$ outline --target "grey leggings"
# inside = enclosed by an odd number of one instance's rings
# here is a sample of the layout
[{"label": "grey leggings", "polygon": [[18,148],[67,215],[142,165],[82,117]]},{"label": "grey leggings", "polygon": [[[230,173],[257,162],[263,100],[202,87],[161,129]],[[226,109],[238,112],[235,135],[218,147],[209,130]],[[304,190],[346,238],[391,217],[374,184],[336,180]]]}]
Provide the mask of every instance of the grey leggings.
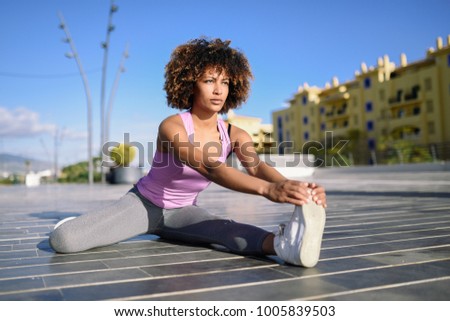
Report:
[{"label": "grey leggings", "polygon": [[161,209],[143,197],[135,187],[117,202],[107,207],[80,216],[75,219],[65,222],[50,234],[50,244],[56,252],[65,253],[79,252],[97,247],[109,245],[143,234],[155,234],[166,240],[179,241],[195,244],[217,244],[225,247],[232,252],[243,255],[264,255],[262,248],[263,241],[270,233],[260,228],[230,220],[222,219],[197,206],[190,206],[174,209]]}]

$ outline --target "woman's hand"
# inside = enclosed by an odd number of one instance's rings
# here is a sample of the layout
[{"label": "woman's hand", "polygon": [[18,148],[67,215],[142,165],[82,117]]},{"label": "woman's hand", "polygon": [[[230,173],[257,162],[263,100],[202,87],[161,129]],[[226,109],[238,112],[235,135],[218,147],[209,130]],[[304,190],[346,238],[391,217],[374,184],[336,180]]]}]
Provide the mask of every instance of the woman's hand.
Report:
[{"label": "woman's hand", "polygon": [[319,205],[326,207],[326,196],[324,188],[314,183],[303,182],[292,180],[285,180],[285,181],[274,183],[270,183],[264,195],[268,199],[274,202],[283,203],[289,203],[300,206],[312,201]]},{"label": "woman's hand", "polygon": [[311,191],[312,201],[313,201],[318,205],[322,205],[325,209],[327,206],[325,189],[321,186],[320,186],[315,183],[309,183],[308,187],[309,187]]}]

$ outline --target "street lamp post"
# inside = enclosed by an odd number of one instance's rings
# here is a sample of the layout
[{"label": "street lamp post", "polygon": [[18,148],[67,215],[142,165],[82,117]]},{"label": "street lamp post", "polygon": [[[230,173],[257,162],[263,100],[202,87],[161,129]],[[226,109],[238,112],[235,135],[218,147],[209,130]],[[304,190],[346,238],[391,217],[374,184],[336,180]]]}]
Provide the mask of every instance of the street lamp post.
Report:
[{"label": "street lamp post", "polygon": [[60,131],[58,127],[56,127],[54,135],[54,179],[56,183],[58,180],[58,175],[59,171],[58,160],[59,147],[64,137],[64,127],[62,131]]},{"label": "street lamp post", "polygon": [[[105,141],[106,143],[105,136],[106,129],[105,118],[105,96],[106,76],[108,59],[108,55],[110,36],[115,27],[112,23],[112,17],[114,13],[118,10],[118,7],[114,4],[114,0],[111,0],[107,29],[106,38],[105,42],[102,42],[101,45],[104,50],[103,62],[102,73],[101,90],[100,123],[100,145],[102,150]],[[106,181],[103,167],[102,165],[100,169],[101,173],[101,182],[104,183]],[[102,152],[102,161],[104,156]]]},{"label": "street lamp post", "polygon": [[75,46],[61,12],[58,13],[60,20],[60,28],[64,30],[66,37],[64,41],[70,44],[71,52],[65,55],[69,58],[74,58],[77,64],[83,83],[86,95],[87,103],[87,111],[88,133],[88,181],[91,186],[93,183],[93,172],[92,145],[92,102],[90,89],[87,77],[84,70],[80,60]]},{"label": "street lamp post", "polygon": [[127,44],[122,55],[121,61],[116,73],[116,75],[110,95],[108,102],[108,107],[106,115],[105,134],[105,141],[107,142],[109,141],[110,127],[110,123],[112,110],[115,96],[118,86],[121,74],[126,71],[124,66],[125,60],[129,57],[128,48],[128,44]]}]

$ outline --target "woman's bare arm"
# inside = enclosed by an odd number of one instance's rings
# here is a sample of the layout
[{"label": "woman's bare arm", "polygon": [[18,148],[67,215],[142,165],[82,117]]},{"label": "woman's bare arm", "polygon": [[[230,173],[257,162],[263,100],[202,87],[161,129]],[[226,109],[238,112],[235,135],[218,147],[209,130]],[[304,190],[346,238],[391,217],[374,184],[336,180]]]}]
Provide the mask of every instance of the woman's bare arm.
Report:
[{"label": "woman's bare arm", "polygon": [[[249,174],[250,175],[269,182],[278,183],[290,181],[280,173],[277,170],[260,159],[254,147],[253,142],[249,134],[245,131],[235,126],[231,127],[231,138],[233,142],[233,150],[244,167]],[[316,202],[319,205],[326,207],[326,197],[324,188],[314,183],[302,183],[306,184],[307,188],[311,190],[311,194],[312,200]]]},{"label": "woman's bare arm", "polygon": [[247,175],[225,164],[211,158],[198,147],[189,142],[188,136],[181,121],[176,117],[169,117],[161,123],[159,129],[158,140],[159,148],[166,152],[173,152],[176,158],[188,166],[189,166],[210,180],[222,186],[236,191],[263,196],[274,202],[291,203],[297,205],[303,205],[309,201],[310,195],[308,188],[308,183],[301,182],[285,179],[281,181],[275,182],[268,181],[253,175]]}]

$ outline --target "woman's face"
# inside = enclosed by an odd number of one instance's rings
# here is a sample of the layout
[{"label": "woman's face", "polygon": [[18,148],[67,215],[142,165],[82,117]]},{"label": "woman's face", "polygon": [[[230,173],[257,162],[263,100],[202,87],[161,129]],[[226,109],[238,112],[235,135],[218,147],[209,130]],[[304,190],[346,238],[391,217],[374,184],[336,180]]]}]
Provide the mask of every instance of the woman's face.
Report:
[{"label": "woman's face", "polygon": [[228,77],[224,72],[220,73],[219,74],[215,68],[208,68],[204,73],[196,82],[194,89],[193,104],[193,108],[200,108],[211,111],[216,112],[220,112],[224,105],[228,95],[229,91],[229,85],[230,81]]}]

